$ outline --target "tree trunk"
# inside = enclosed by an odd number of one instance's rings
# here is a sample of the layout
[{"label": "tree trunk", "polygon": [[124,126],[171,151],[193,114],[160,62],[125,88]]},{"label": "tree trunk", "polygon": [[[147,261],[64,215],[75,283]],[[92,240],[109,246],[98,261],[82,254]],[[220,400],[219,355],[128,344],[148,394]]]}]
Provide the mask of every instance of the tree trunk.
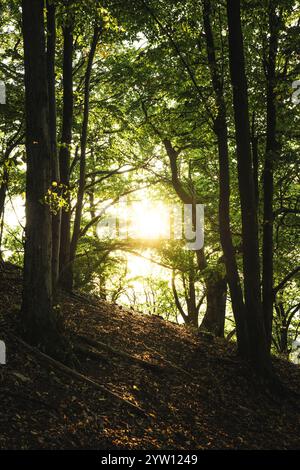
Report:
[{"label": "tree trunk", "polygon": [[225,315],[226,308],[227,286],[227,282],[225,278],[221,274],[213,273],[214,279],[206,279],[206,289],[207,307],[205,315],[200,326],[200,330],[209,332],[219,337],[224,337]]},{"label": "tree trunk", "polygon": [[[240,281],[232,238],[230,223],[230,177],[228,147],[228,134],[226,112],[226,108],[223,91],[223,84],[222,78],[218,72],[215,50],[213,33],[211,25],[211,5],[210,0],[204,0],[203,7],[204,26],[207,50],[207,55],[218,112],[214,125],[214,130],[217,137],[219,165],[219,220],[220,240],[224,255],[227,278],[229,286],[233,312],[236,324],[238,348],[240,354],[244,356],[247,354],[247,341],[243,295]],[[224,285],[220,295],[218,303],[222,306],[222,297],[226,292],[226,288]],[[213,293],[214,289],[212,285],[209,290]],[[220,281],[220,288],[222,286],[221,279]]]},{"label": "tree trunk", "polygon": [[[224,329],[226,310],[227,281],[223,274],[222,274],[216,270],[204,275],[204,279],[206,292],[206,305],[207,303],[206,311],[200,326],[200,330],[205,330],[220,337],[224,337]],[[207,269],[207,263],[204,250],[196,250],[198,268],[200,272]]]},{"label": "tree trunk", "polygon": [[73,284],[73,268],[80,232],[80,227],[82,214],[85,189],[86,171],[86,152],[88,132],[89,112],[90,89],[90,85],[93,63],[97,45],[99,39],[100,33],[99,27],[95,27],[89,55],[85,77],[84,96],[84,107],[81,138],[80,149],[80,174],[75,215],[72,240],[71,239],[70,258],[71,283]]},{"label": "tree trunk", "polygon": [[[59,164],[57,150],[56,123],[56,103],[55,80],[55,61],[56,39],[56,30],[55,5],[47,0],[47,71],[48,83],[49,105],[50,140],[51,150],[52,182],[56,182],[58,184],[60,179],[59,172]],[[59,274],[59,260],[60,238],[60,229],[61,211],[57,209],[57,212],[52,212],[52,279],[53,289],[55,289],[57,285]],[[54,186],[52,190],[56,190]]]},{"label": "tree trunk", "polygon": [[67,22],[63,29],[63,37],[64,41],[63,52],[63,109],[62,132],[59,155],[60,173],[60,181],[63,186],[67,207],[62,210],[61,217],[60,243],[59,264],[59,284],[64,290],[72,290],[72,283],[70,271],[70,239],[71,223],[70,200],[69,192],[70,176],[70,162],[72,135],[73,115],[73,68],[72,64],[73,56],[73,20],[67,17]]},{"label": "tree trunk", "polygon": [[255,133],[255,116],[253,112],[252,123],[251,138],[252,160],[253,170],[254,186],[255,194],[256,210],[258,210],[259,204],[259,163],[258,142],[258,138],[256,134]]},{"label": "tree trunk", "polygon": [[195,283],[195,275],[193,262],[193,258],[191,258],[190,269],[189,268],[188,281],[189,285],[188,286],[188,297],[187,299],[188,321],[193,327],[198,328],[198,320],[199,312],[197,308],[196,294]]},{"label": "tree trunk", "polygon": [[[185,293],[185,300],[187,308],[187,311],[185,312],[181,304],[176,287],[175,278],[175,272],[173,269],[172,278],[172,289],[175,303],[176,307],[181,315],[186,325],[189,325],[197,329],[198,328],[199,312],[199,308],[197,304],[196,299],[195,282],[193,273],[189,273],[188,286],[188,290],[184,281]],[[183,276],[183,281],[184,279],[184,273]]]},{"label": "tree trunk", "polygon": [[4,214],[4,211],[6,198],[8,185],[9,175],[8,170],[6,166],[4,166],[3,170],[3,174],[1,175],[1,179],[2,181],[0,187],[0,219],[1,221]]},{"label": "tree trunk", "polygon": [[276,75],[276,61],[278,42],[278,30],[276,10],[276,2],[270,0],[269,5],[269,31],[270,35],[269,42],[269,54],[267,66],[267,129],[265,159],[263,176],[264,190],[263,240],[263,273],[262,277],[264,321],[267,339],[267,343],[270,350],[272,337],[273,305],[273,189],[273,163],[276,156],[277,149],[276,136],[276,110],[275,97]]},{"label": "tree trunk", "polygon": [[44,25],[44,0],[22,0],[24,48],[26,131],[26,146],[27,162],[26,185],[26,232],[24,270],[24,282],[22,308],[22,318],[25,335],[31,344],[41,346],[47,353],[55,354],[59,346],[58,336],[54,314],[52,308],[52,289],[51,266],[52,261],[51,226],[51,217],[49,206],[44,202],[51,180],[51,157],[49,123],[49,110],[48,87],[46,72],[46,59]]},{"label": "tree trunk", "polygon": [[2,182],[0,186],[0,263],[3,259],[2,254],[2,244],[3,238],[4,224],[5,208],[5,204],[8,184],[9,174],[7,169],[5,165],[4,167],[2,177]]},{"label": "tree trunk", "polygon": [[280,352],[286,356],[288,357],[289,353],[288,348],[288,328],[284,321],[281,326],[280,333]]},{"label": "tree trunk", "polygon": [[[91,175],[90,179],[91,185],[90,189],[89,189],[87,194],[89,199],[89,209],[91,220],[93,220],[96,218],[95,199],[95,183],[96,179],[95,175]],[[91,160],[93,164],[93,170],[95,170],[95,166],[94,151],[92,147],[91,152]],[[94,223],[92,227],[93,234],[96,238],[97,236],[97,227]]]},{"label": "tree trunk", "polygon": [[227,0],[227,10],[229,33],[229,51],[231,80],[232,84],[236,142],[237,149],[239,190],[241,204],[243,251],[243,264],[246,320],[249,345],[249,356],[257,370],[263,375],[271,375],[271,361],[266,339],[263,316],[260,287],[260,268],[258,234],[258,224],[256,208],[251,149],[247,83],[245,69],[243,38],[240,11],[240,0]]}]

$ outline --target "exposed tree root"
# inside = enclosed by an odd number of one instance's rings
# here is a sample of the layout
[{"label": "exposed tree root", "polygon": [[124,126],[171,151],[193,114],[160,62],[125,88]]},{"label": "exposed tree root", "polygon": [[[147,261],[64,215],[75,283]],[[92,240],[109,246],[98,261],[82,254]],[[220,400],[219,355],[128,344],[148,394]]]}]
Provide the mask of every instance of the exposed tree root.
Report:
[{"label": "exposed tree root", "polygon": [[162,356],[162,355],[150,347],[149,346],[145,346],[147,349],[156,355],[172,369],[173,369],[193,379],[194,379],[194,376],[190,373],[184,369],[176,365]]},{"label": "exposed tree root", "polygon": [[76,344],[74,347],[74,351],[77,353],[89,358],[99,360],[104,363],[108,364],[109,362],[100,352],[95,349],[91,347],[86,347],[81,344]]},{"label": "exposed tree root", "polygon": [[98,349],[106,349],[112,353],[119,356],[136,363],[141,366],[148,369],[155,371],[164,372],[164,373],[169,371],[166,368],[158,364],[155,364],[145,360],[138,358],[123,351],[117,349],[107,344],[97,340],[91,338],[81,334],[82,335],[78,335],[78,338],[88,344]]},{"label": "exposed tree root", "polygon": [[95,381],[71,368],[67,366],[47,355],[36,348],[30,345],[20,338],[10,333],[11,339],[15,340],[21,344],[29,351],[37,356],[41,359],[50,364],[64,373],[90,385],[99,390],[105,394],[113,397],[120,402],[125,405],[132,409],[133,411],[137,412],[145,417],[149,417],[145,410],[125,399],[120,396],[114,392],[108,389],[103,385]]}]

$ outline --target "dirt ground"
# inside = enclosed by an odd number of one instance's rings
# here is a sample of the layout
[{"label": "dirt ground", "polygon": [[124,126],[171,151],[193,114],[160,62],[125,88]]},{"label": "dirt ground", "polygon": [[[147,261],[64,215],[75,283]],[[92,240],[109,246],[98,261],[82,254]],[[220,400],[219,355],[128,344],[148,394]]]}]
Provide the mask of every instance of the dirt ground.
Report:
[{"label": "dirt ground", "polygon": [[[264,389],[249,367],[237,357],[234,344],[206,335],[200,335],[157,317],[144,315],[91,297],[79,295],[61,297],[59,303],[67,329],[74,343],[78,345],[76,371],[104,386],[103,390],[64,372],[28,349],[17,340],[22,281],[20,271],[8,264],[0,271],[0,339],[5,341],[7,349],[7,364],[0,366],[0,449],[252,449],[300,449],[300,422],[299,403],[292,392],[299,393],[300,371],[298,366],[274,358],[274,366],[281,380],[292,393],[283,399]],[[104,344],[94,347],[85,343],[82,335]]]}]

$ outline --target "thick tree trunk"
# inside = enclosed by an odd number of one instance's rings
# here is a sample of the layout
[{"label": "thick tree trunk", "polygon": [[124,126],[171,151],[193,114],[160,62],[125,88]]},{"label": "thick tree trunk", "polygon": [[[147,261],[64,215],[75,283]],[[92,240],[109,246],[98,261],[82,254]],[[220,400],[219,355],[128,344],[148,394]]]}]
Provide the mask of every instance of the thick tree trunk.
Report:
[{"label": "thick tree trunk", "polygon": [[84,106],[82,127],[80,149],[80,171],[79,186],[78,190],[73,232],[70,251],[70,261],[71,281],[73,285],[73,269],[80,232],[80,227],[82,214],[85,189],[86,175],[86,151],[88,134],[89,112],[90,90],[90,85],[93,63],[97,45],[100,35],[100,28],[95,27],[89,55],[85,77],[84,96]]},{"label": "thick tree trunk", "polygon": [[[224,255],[227,278],[229,286],[233,312],[236,324],[238,348],[241,355],[245,356],[247,349],[247,341],[243,295],[240,281],[232,238],[230,223],[230,177],[228,147],[228,135],[225,100],[224,101],[222,78],[218,71],[215,53],[214,39],[211,24],[211,5],[210,0],[204,0],[203,7],[204,26],[207,49],[207,55],[218,112],[215,122],[214,129],[217,137],[219,165],[219,221],[220,239]],[[222,304],[222,292],[221,294],[218,303]],[[211,290],[214,290],[212,286]]]},{"label": "thick tree trunk", "polygon": [[[51,158],[52,182],[56,182],[58,184],[60,179],[59,170],[59,164],[57,150],[56,121],[56,103],[55,80],[55,61],[56,39],[56,30],[55,5],[47,0],[47,71],[48,83],[49,105],[50,140],[51,150]],[[56,288],[59,276],[59,261],[60,239],[60,228],[61,212],[59,209],[56,213],[52,212],[52,279],[53,289]]]},{"label": "thick tree trunk", "polygon": [[71,220],[69,188],[70,180],[70,162],[72,135],[73,115],[73,67],[72,63],[73,57],[73,28],[72,21],[68,17],[67,24],[63,28],[63,37],[64,41],[63,54],[63,109],[62,132],[59,155],[60,175],[60,181],[63,186],[66,200],[68,207],[62,210],[61,217],[60,245],[59,262],[59,286],[67,291],[72,289],[72,282],[70,268],[70,242]]},{"label": "thick tree trunk", "polygon": [[264,191],[263,254],[263,273],[262,277],[263,291],[263,302],[264,318],[268,347],[271,348],[272,334],[273,306],[273,207],[273,163],[276,156],[277,149],[276,136],[276,110],[275,97],[276,75],[276,61],[278,42],[278,30],[276,10],[276,2],[270,0],[269,5],[269,31],[270,35],[269,42],[269,54],[267,66],[267,132],[264,171],[263,175]]},{"label": "thick tree trunk", "polygon": [[260,287],[260,268],[258,234],[258,225],[256,208],[251,149],[247,83],[245,69],[244,53],[239,0],[227,0],[227,10],[229,33],[229,51],[231,80],[232,84],[237,152],[239,189],[241,204],[242,223],[243,257],[244,284],[246,320],[249,345],[249,356],[257,370],[263,375],[271,375],[271,361],[266,339],[263,316]]},{"label": "thick tree trunk", "polygon": [[190,326],[196,329],[198,328],[198,317],[199,315],[197,310],[190,310],[185,320],[185,324]]},{"label": "thick tree trunk", "polygon": [[[223,275],[218,275],[218,277],[211,280],[208,279],[206,282],[206,289],[207,307],[206,312],[201,324],[200,329],[201,330],[207,331],[219,337],[224,337],[225,315],[226,308],[227,286],[227,282]],[[215,278],[216,273],[214,273]]]},{"label": "thick tree trunk", "polygon": [[[221,274],[217,270],[205,275],[204,279],[206,292],[206,311],[200,326],[200,330],[205,330],[221,337],[224,337],[224,330],[226,310],[227,281],[223,274]],[[203,249],[196,251],[198,268],[200,272],[207,268],[207,263],[204,251]]]},{"label": "thick tree trunk", "polygon": [[38,345],[51,354],[55,354],[59,346],[54,314],[52,308],[52,297],[51,258],[52,254],[51,235],[51,216],[49,207],[44,201],[51,182],[51,157],[49,123],[49,111],[48,88],[46,72],[46,59],[44,25],[44,0],[22,0],[24,49],[25,77],[26,140],[27,167],[26,180],[26,232],[24,270],[24,283],[22,309],[22,318],[25,335],[31,344]]}]

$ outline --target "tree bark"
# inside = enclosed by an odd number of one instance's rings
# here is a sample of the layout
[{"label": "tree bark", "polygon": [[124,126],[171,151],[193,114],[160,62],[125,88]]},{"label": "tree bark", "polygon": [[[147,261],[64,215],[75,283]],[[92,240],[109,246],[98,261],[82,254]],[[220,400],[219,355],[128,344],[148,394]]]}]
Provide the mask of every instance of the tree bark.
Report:
[{"label": "tree bark", "polygon": [[[50,140],[51,152],[52,182],[56,182],[58,184],[60,179],[59,170],[59,163],[57,151],[56,120],[56,103],[55,80],[55,62],[56,40],[56,32],[55,5],[47,0],[47,71],[48,83],[49,105]],[[60,239],[60,230],[61,212],[59,209],[56,213],[52,212],[52,279],[53,289],[55,289],[57,285],[59,274],[59,261]]]},{"label": "tree bark", "polygon": [[263,317],[260,286],[260,268],[258,234],[258,224],[256,208],[251,149],[247,81],[246,76],[242,28],[241,23],[240,0],[227,0],[227,10],[229,34],[229,47],[230,71],[233,94],[233,100],[238,167],[239,192],[240,196],[242,220],[243,260],[245,307],[247,329],[249,344],[249,356],[254,366],[261,375],[267,376],[271,374],[271,361],[266,339]]},{"label": "tree bark", "polygon": [[206,281],[206,287],[207,309],[205,315],[201,324],[200,329],[212,333],[216,336],[220,337],[224,337],[225,315],[226,308],[227,286],[227,280],[221,275],[217,272],[217,278],[210,280],[210,279]]},{"label": "tree bark", "polygon": [[68,207],[63,209],[61,215],[60,243],[59,264],[59,286],[67,291],[72,289],[72,283],[70,271],[70,239],[71,223],[70,200],[69,191],[70,187],[70,161],[72,137],[73,113],[73,67],[72,63],[73,57],[73,18],[67,18],[66,23],[63,28],[63,38],[64,42],[63,51],[63,108],[62,131],[59,156],[60,174],[60,181],[63,186],[66,202]]},{"label": "tree bark", "polygon": [[[228,134],[226,110],[223,87],[223,80],[218,71],[217,63],[216,59],[213,33],[211,25],[211,4],[210,0],[203,0],[203,12],[204,28],[206,41],[207,55],[216,102],[217,108],[217,116],[214,125],[214,130],[217,138],[219,165],[219,225],[221,246],[223,250],[227,277],[230,293],[237,332],[238,349],[240,354],[244,356],[247,354],[247,343],[244,304],[243,295],[238,270],[232,238],[230,222],[230,177],[228,147]],[[211,287],[211,295],[213,296],[213,287]],[[222,303],[221,295],[218,303]]]},{"label": "tree bark", "polygon": [[4,215],[5,204],[7,192],[9,178],[9,174],[8,170],[6,166],[4,166],[2,175],[1,176],[0,194],[0,220],[2,220],[2,218]]},{"label": "tree bark", "polygon": [[197,308],[196,294],[195,283],[195,274],[194,270],[193,259],[191,259],[188,276],[188,296],[186,300],[187,300],[188,314],[188,320],[189,324],[190,324],[196,328],[198,328],[198,321],[199,311]]},{"label": "tree bark", "polygon": [[[184,282],[185,292],[185,302],[187,308],[185,312],[181,304],[176,287],[175,278],[175,272],[173,269],[172,278],[172,287],[173,295],[176,307],[181,315],[186,325],[189,325],[197,329],[199,325],[199,310],[202,302],[201,301],[197,304],[195,284],[195,279],[194,266],[191,266],[188,275],[188,287],[185,282]],[[184,278],[184,273],[182,273],[182,277],[184,281]],[[193,262],[193,260],[190,261]]]},{"label": "tree bark", "polygon": [[85,190],[86,176],[86,152],[88,133],[89,112],[90,90],[90,85],[93,63],[97,45],[100,35],[100,30],[97,25],[94,29],[93,37],[89,54],[88,59],[87,67],[85,75],[84,96],[84,106],[82,126],[80,149],[80,171],[79,186],[78,190],[73,232],[70,251],[70,260],[71,282],[73,285],[73,269],[80,232],[80,228]]},{"label": "tree bark", "polygon": [[277,118],[276,113],[275,94],[276,78],[276,60],[278,44],[278,19],[276,13],[276,2],[270,0],[269,5],[269,55],[267,65],[267,128],[266,145],[263,177],[264,189],[264,203],[263,226],[263,272],[262,276],[264,321],[268,347],[271,348],[272,334],[273,308],[273,194],[274,190],[273,175],[273,163],[276,156],[277,149],[276,134],[276,122]]},{"label": "tree bark", "polygon": [[40,346],[50,354],[55,354],[59,345],[58,336],[54,314],[52,308],[52,289],[51,266],[52,261],[51,226],[51,216],[49,206],[44,202],[51,180],[51,157],[49,123],[49,110],[48,87],[46,71],[46,59],[44,25],[44,0],[22,0],[22,12],[24,47],[25,83],[26,139],[27,170],[26,177],[26,232],[24,270],[24,280],[22,306],[22,319],[25,336],[32,344]]},{"label": "tree bark", "polygon": [[2,177],[2,181],[0,187],[0,263],[3,259],[2,252],[2,246],[4,227],[5,205],[6,198],[8,185],[9,175],[9,173],[6,167],[4,167]]},{"label": "tree bark", "polygon": [[255,114],[253,113],[252,121],[251,140],[252,157],[253,173],[255,193],[256,210],[258,210],[259,204],[259,160],[258,141],[258,137],[255,132]]}]

